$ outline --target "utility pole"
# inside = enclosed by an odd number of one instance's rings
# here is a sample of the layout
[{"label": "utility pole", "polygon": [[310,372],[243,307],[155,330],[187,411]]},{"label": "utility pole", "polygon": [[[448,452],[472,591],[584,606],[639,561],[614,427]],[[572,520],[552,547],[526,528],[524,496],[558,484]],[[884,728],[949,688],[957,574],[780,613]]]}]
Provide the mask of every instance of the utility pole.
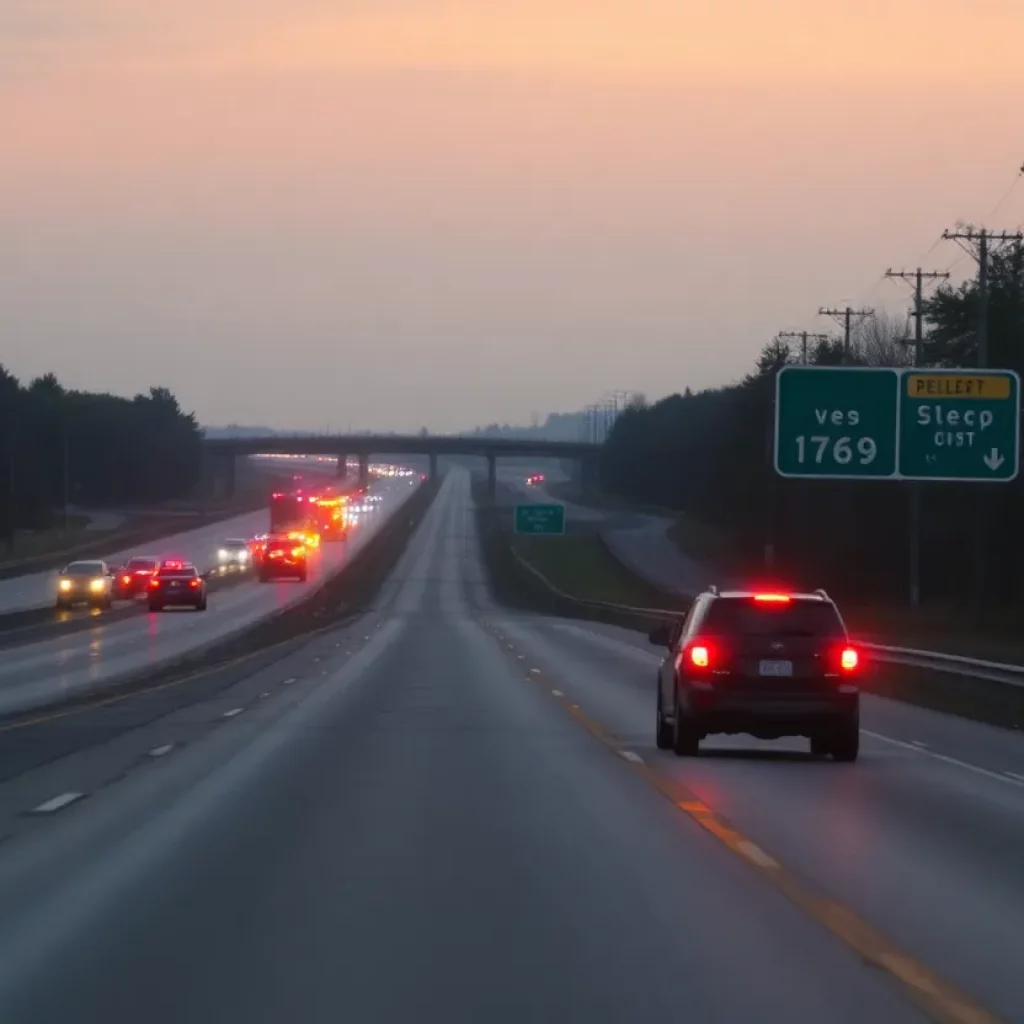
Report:
[{"label": "utility pole", "polygon": [[[1008,242],[1020,242],[1024,237],[1024,231],[989,231],[984,228],[977,230],[968,228],[960,231],[943,231],[942,239],[955,241],[970,255],[976,259],[978,266],[977,366],[981,369],[987,368],[989,360],[988,316],[989,294],[989,259],[992,242],[999,246]],[[975,511],[974,538],[974,573],[973,602],[975,614],[980,620],[987,586],[987,562],[988,550],[986,533],[987,513],[987,490],[982,485],[977,488]]]},{"label": "utility pole", "polygon": [[829,336],[825,334],[817,333],[812,333],[807,331],[797,332],[787,331],[789,332],[780,332],[778,336],[781,339],[801,339],[801,363],[807,366],[809,359],[808,341],[822,342],[827,341]]},{"label": "utility pole", "polygon": [[875,309],[855,309],[847,306],[841,309],[823,307],[819,309],[819,315],[827,315],[833,318],[844,329],[843,358],[843,365],[848,362],[851,344],[853,320],[856,316],[858,321],[875,316]]},{"label": "utility pole", "polygon": [[[918,482],[912,482],[910,486],[909,591],[909,603],[912,608],[920,607],[920,573],[922,488]],[[886,270],[885,278],[902,280],[914,285],[914,310],[913,315],[915,322],[913,366],[920,367],[923,363],[923,313],[924,281],[950,278],[949,272],[924,271],[919,266],[914,272]]]}]

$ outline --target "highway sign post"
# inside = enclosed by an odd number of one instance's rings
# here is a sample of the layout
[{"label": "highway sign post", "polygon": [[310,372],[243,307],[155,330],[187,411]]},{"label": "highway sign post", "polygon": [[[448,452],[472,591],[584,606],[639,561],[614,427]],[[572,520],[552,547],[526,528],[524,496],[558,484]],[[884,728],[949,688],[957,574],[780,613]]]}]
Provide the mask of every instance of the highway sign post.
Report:
[{"label": "highway sign post", "polygon": [[565,533],[565,510],[563,505],[559,504],[536,504],[516,505],[515,510],[515,533],[520,534],[543,535],[560,535]]},{"label": "highway sign post", "polygon": [[959,482],[1007,482],[1017,477],[1019,465],[1020,381],[1016,372],[1003,370],[938,370],[800,366],[784,368],[777,373],[775,419],[775,469],[780,476],[809,479],[902,479]]}]

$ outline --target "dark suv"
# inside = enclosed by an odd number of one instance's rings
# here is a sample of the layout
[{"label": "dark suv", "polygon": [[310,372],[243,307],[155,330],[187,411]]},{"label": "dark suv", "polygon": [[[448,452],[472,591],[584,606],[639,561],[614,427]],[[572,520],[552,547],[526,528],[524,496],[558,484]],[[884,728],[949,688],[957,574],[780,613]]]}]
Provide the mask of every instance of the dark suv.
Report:
[{"label": "dark suv", "polygon": [[658,675],[656,745],[682,756],[696,756],[701,738],[717,733],[746,733],[763,740],[797,735],[810,737],[812,755],[831,754],[836,761],[856,761],[859,751],[859,685],[860,659],[834,603],[822,589],[813,593],[757,593],[745,591],[721,592],[714,587],[699,595],[683,621],[659,626],[650,633],[651,643],[669,648]]},{"label": "dark suv", "polygon": [[306,547],[301,541],[285,536],[271,536],[268,540],[260,565],[259,578],[260,582],[268,582],[274,579],[291,578],[304,582],[307,578],[307,558]]}]

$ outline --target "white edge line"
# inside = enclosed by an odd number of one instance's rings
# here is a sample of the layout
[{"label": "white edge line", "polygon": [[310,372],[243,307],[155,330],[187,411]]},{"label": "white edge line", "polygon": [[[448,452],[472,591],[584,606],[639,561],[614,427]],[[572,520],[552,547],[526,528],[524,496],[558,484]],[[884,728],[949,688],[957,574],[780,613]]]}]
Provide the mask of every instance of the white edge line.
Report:
[{"label": "white edge line", "polygon": [[164,756],[174,749],[174,744],[164,744],[166,745],[159,746],[148,751],[149,757],[158,758]]},{"label": "white edge line", "polygon": [[32,813],[37,813],[42,814],[55,812],[84,797],[84,794],[79,792],[66,792],[50,799],[33,808]]},{"label": "white edge line", "polygon": [[988,769],[909,743],[867,730],[861,729],[862,734],[872,738],[916,753],[1002,782],[1024,788],[1024,778],[1018,778],[1009,773],[1001,773]]},{"label": "white edge line", "polygon": [[758,866],[763,868],[778,869],[780,866],[778,862],[770,856],[756,844],[748,840],[743,840],[737,843],[737,848],[743,856]]}]

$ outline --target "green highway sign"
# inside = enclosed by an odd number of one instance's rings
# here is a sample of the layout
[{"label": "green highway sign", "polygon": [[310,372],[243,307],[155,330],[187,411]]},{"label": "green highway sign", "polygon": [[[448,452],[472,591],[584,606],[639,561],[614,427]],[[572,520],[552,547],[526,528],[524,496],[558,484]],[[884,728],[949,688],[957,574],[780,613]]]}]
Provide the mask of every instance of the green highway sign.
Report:
[{"label": "green highway sign", "polygon": [[516,505],[515,510],[515,533],[520,534],[549,535],[560,535],[565,533],[565,513],[564,506],[560,504],[537,504]]},{"label": "green highway sign", "polygon": [[901,385],[900,406],[900,476],[910,479],[981,482],[1013,480],[1018,474],[1020,414],[1019,376],[1013,371],[929,370],[905,371]]},{"label": "green highway sign", "polygon": [[893,369],[851,368],[785,367],[777,373],[775,419],[775,466],[778,473],[785,477],[888,479],[896,474],[897,447],[899,371]]},{"label": "green highway sign", "polygon": [[783,368],[777,375],[775,417],[775,469],[783,477],[830,479],[905,479],[958,482],[1004,482],[1016,478],[1019,464],[1020,382],[1016,372],[1003,370],[946,370],[800,366]]}]

